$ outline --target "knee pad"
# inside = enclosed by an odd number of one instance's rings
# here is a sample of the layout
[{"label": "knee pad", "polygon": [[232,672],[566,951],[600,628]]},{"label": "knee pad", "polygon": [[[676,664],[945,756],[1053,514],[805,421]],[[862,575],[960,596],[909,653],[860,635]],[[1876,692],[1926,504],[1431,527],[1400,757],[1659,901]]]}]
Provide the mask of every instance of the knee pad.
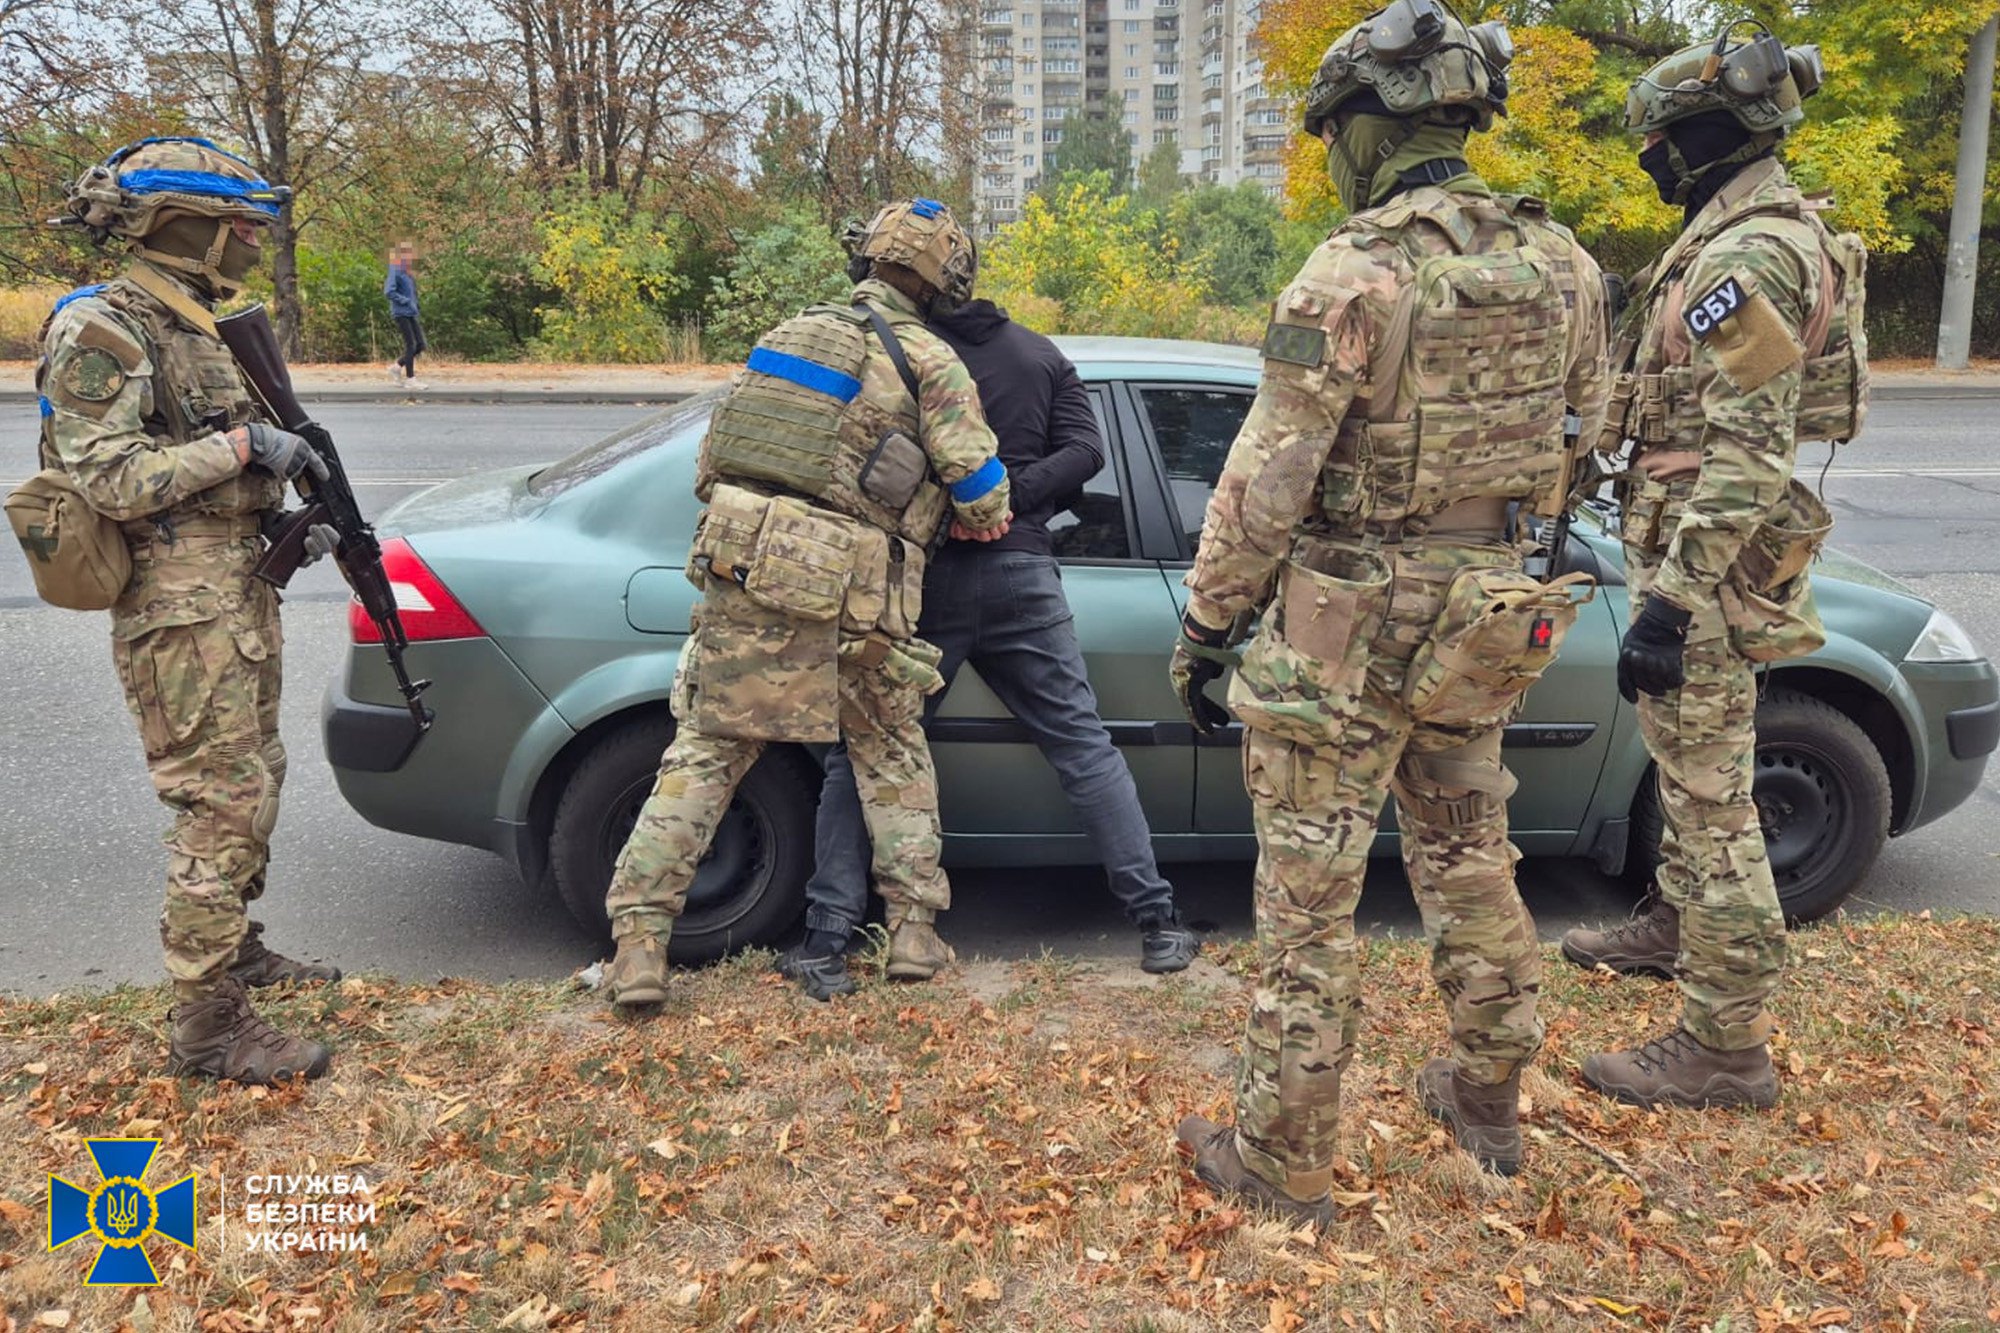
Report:
[{"label": "knee pad", "polygon": [[259,841],[268,843],[274,831],[278,815],[281,791],[287,768],[287,754],[281,741],[274,735],[265,741],[259,752],[258,760],[262,775],[262,789],[251,820],[251,829]]}]

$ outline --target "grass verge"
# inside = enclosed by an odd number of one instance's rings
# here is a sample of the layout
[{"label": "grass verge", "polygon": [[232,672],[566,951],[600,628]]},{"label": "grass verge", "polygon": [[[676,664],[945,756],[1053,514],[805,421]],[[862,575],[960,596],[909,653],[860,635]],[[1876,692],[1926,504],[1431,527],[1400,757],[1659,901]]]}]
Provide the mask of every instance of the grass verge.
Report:
[{"label": "grass verge", "polygon": [[[153,988],[0,1002],[0,1331],[485,1329],[1234,1330],[1647,1327],[1728,1330],[1976,1328],[2000,1322],[2000,1112],[1992,1031],[2000,968],[2000,922],[1917,918],[1843,923],[1798,934],[1779,1006],[1784,1095],[1777,1112],[1649,1113],[1608,1103],[1575,1082],[1582,1055],[1660,1029],[1676,1012],[1672,987],[1548,966],[1546,1055],[1526,1082],[1531,1160],[1513,1184],[1482,1176],[1423,1114],[1408,1091],[1414,1067],[1443,1044],[1421,945],[1372,943],[1362,1053],[1347,1077],[1338,1222],[1321,1235],[1266,1221],[1210,1196],[1175,1156],[1171,1126],[1188,1110],[1225,1115],[1250,950],[1238,943],[1178,979],[1061,960],[972,964],[923,987],[869,985],[848,1001],[816,1006],[767,973],[768,954],[677,977],[674,1002],[651,1021],[625,1022],[567,985],[407,987],[364,978],[270,1002],[274,1019],[335,1034],[337,1064],[322,1083],[265,1094],[158,1077],[165,999]],[[160,1137],[149,1186],[197,1173],[203,1198],[198,1250],[151,1244],[166,1281],[151,1291],[82,1288],[91,1240],[46,1252],[46,1174],[94,1187],[85,1137]],[[361,1174],[375,1210],[364,1251],[249,1253],[244,1215],[252,1176]]]}]

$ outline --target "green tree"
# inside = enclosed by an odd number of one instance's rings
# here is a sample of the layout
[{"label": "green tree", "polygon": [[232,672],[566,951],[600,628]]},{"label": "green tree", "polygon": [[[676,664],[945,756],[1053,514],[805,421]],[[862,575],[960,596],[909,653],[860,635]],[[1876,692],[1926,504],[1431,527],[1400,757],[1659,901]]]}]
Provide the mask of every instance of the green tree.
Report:
[{"label": "green tree", "polygon": [[557,293],[558,301],[541,308],[541,349],[554,358],[589,361],[646,362],[666,359],[666,307],[684,288],[686,279],[678,272],[682,244],[678,222],[662,226],[643,216],[629,217],[617,195],[577,192],[549,212],[541,221],[541,248],[535,275]]},{"label": "green tree", "polygon": [[726,274],[712,281],[711,313],[705,329],[708,353],[720,359],[733,360],[746,356],[758,337],[778,323],[817,301],[838,299],[848,291],[844,255],[838,243],[815,214],[800,207],[742,237]]},{"label": "green tree", "polygon": [[1188,187],[1180,172],[1180,148],[1176,142],[1169,140],[1156,145],[1140,162],[1133,194],[1136,205],[1164,217],[1170,204]]},{"label": "green tree", "polygon": [[1233,307],[1267,302],[1271,298],[1270,273],[1278,254],[1277,226],[1280,220],[1277,206],[1256,182],[1244,182],[1234,187],[1211,185],[1181,194],[1172,200],[1167,217],[1168,230],[1177,238],[1184,267],[1200,275],[1217,300]]},{"label": "green tree", "polygon": [[811,110],[795,92],[788,91],[765,98],[763,122],[750,148],[757,165],[756,187],[761,197],[784,206],[810,204],[822,211],[827,205],[826,129],[823,117]]},{"label": "green tree", "polygon": [[1074,178],[1101,172],[1109,179],[1109,193],[1122,195],[1130,188],[1132,168],[1132,137],[1119,122],[1102,111],[1093,109],[1081,115],[1071,110],[1061,121],[1062,139],[1046,157],[1041,194],[1049,198],[1061,197],[1075,184]]}]

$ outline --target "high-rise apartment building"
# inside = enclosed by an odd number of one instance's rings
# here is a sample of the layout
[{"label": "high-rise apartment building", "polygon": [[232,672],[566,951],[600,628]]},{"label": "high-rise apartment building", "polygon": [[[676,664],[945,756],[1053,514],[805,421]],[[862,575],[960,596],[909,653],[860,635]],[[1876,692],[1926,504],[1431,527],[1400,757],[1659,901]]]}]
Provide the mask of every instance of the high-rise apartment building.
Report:
[{"label": "high-rise apartment building", "polygon": [[1019,217],[1023,200],[1036,189],[1068,114],[1102,110],[1131,134],[1134,166],[1163,142],[1178,147],[1182,176],[1207,183],[1231,184],[1253,178],[1275,193],[1280,184],[1279,152],[1288,129],[1284,99],[1269,96],[1250,39],[1261,0],[980,0],[977,68],[981,156],[974,189],[978,221],[984,235]]}]

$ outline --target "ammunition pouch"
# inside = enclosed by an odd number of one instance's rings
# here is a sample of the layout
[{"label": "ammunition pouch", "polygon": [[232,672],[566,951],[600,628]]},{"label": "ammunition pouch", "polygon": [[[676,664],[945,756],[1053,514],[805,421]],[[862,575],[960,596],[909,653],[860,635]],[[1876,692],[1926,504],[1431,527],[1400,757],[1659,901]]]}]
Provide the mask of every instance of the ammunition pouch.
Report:
[{"label": "ammunition pouch", "polygon": [[831,620],[841,614],[854,561],[857,521],[813,507],[790,496],[771,496],[742,587],[753,601],[771,610],[814,622]]},{"label": "ammunition pouch", "polygon": [[1417,649],[1408,667],[1403,702],[1412,719],[1426,725],[1472,731],[1487,731],[1508,721],[1524,695],[1554,659],[1581,606],[1593,599],[1597,588],[1586,573],[1572,573],[1544,583],[1514,568],[1468,566],[1458,571],[1447,588],[1440,613],[1428,639]]}]

